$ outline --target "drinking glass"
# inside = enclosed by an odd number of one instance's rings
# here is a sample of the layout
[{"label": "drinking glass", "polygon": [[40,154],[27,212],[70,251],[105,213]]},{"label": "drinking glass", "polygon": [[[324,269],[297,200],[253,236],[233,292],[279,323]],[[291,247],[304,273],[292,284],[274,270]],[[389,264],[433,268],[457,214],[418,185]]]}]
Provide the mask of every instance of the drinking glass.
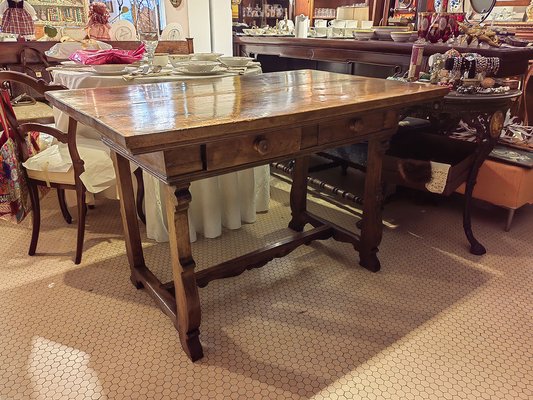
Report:
[{"label": "drinking glass", "polygon": [[146,51],[145,51],[142,63],[145,64],[153,65],[154,56],[159,40],[159,25],[157,9],[154,0],[134,0],[135,14],[135,23],[139,39],[145,46]]}]

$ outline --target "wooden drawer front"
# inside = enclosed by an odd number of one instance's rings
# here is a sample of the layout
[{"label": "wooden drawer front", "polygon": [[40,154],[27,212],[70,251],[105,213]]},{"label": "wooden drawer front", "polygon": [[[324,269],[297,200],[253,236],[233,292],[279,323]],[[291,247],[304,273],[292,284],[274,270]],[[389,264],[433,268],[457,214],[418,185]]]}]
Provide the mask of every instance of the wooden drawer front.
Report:
[{"label": "wooden drawer front", "polygon": [[263,160],[267,160],[278,156],[289,155],[300,150],[301,136],[301,128],[293,129],[246,136],[206,144],[206,154],[207,170],[214,170]]},{"label": "wooden drawer front", "polygon": [[396,112],[392,111],[385,111],[376,113],[370,113],[334,121],[319,124],[318,144],[332,143],[338,141],[342,141],[351,138],[386,129],[394,128],[398,124]]},{"label": "wooden drawer front", "polygon": [[186,173],[198,172],[202,170],[203,166],[201,154],[201,145],[195,145],[186,147],[173,149],[159,152],[137,155],[136,158],[145,163],[151,165],[153,169],[164,176],[170,177]]}]

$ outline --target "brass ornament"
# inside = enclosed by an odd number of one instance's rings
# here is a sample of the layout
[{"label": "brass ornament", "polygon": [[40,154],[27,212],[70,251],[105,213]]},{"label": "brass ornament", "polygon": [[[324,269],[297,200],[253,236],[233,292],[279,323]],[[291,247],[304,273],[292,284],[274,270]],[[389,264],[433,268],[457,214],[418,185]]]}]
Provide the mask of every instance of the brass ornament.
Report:
[{"label": "brass ornament", "polygon": [[170,0],[170,4],[171,3],[173,7],[177,8],[178,7],[182,4],[182,0]]},{"label": "brass ornament", "polygon": [[497,111],[491,116],[489,128],[490,129],[489,133],[492,138],[498,138],[500,135],[502,131],[504,123],[504,115],[502,111]]}]

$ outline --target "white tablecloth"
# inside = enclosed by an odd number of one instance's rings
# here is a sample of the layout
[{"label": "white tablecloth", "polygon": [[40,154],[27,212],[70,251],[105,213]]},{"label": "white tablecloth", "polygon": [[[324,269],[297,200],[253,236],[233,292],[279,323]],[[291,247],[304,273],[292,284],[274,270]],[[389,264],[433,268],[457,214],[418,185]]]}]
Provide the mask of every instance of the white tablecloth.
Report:
[{"label": "white tablecloth", "polygon": [[[191,241],[195,241],[197,232],[202,233],[205,237],[212,238],[220,236],[222,232],[222,226],[231,229],[239,229],[242,223],[255,223],[256,212],[268,211],[270,194],[269,185],[269,165],[196,181],[191,184],[192,201],[189,212]],[[72,89],[118,86],[136,84],[202,78],[198,77],[173,75],[154,77],[145,77],[129,81],[124,80],[120,75],[104,76],[91,73],[67,70],[54,70],[52,73],[55,84],[60,84]],[[168,241],[168,235],[164,197],[164,185],[154,177],[144,172],[146,228],[148,237],[157,241]],[[54,110],[56,126],[63,131],[67,131],[68,123],[68,116],[58,110]],[[87,137],[99,138],[99,134],[91,128],[79,124],[77,134]],[[249,73],[256,74],[261,72],[261,68],[254,68]]]}]

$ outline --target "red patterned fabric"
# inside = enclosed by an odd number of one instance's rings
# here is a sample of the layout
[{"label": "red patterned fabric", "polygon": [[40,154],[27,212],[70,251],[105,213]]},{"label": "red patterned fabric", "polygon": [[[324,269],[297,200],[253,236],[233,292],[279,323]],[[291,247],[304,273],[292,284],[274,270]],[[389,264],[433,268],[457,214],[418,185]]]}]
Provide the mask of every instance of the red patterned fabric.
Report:
[{"label": "red patterned fabric", "polygon": [[22,8],[8,8],[4,13],[2,17],[2,32],[23,35],[35,35],[35,30],[33,20],[28,12]]}]

